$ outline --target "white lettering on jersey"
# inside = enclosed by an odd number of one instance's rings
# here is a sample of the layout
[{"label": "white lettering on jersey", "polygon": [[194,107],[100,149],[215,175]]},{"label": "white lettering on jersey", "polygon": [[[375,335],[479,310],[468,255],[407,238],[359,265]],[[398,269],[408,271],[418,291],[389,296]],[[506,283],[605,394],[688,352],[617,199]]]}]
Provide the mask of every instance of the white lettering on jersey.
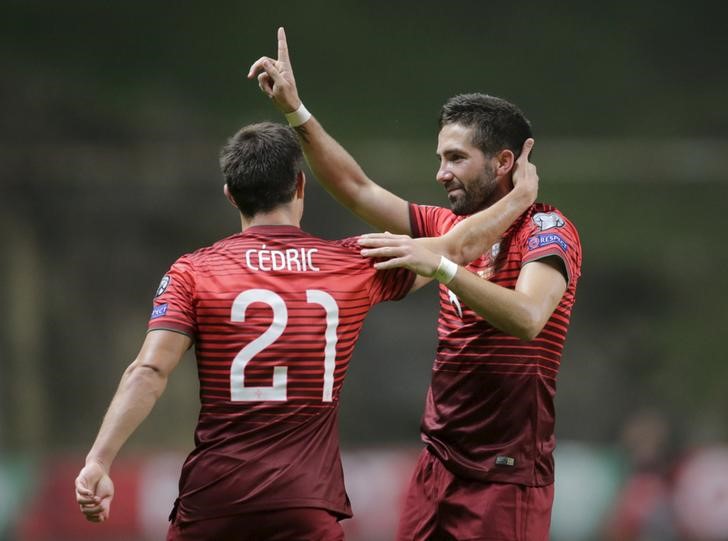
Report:
[{"label": "white lettering on jersey", "polygon": [[246,250],[245,255],[245,263],[248,268],[254,271],[261,271],[265,272],[286,270],[288,271],[305,272],[309,271],[318,272],[321,270],[314,264],[313,258],[313,254],[319,250],[315,248],[307,249],[303,248],[297,249],[292,248],[284,250],[270,250],[266,249],[266,245],[262,245],[260,249],[254,249]]}]

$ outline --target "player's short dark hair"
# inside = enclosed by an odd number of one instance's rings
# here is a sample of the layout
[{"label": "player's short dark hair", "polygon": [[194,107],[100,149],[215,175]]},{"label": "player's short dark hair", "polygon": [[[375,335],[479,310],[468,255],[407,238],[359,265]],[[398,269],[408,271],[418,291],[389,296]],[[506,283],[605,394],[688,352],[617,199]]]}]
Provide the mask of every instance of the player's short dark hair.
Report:
[{"label": "player's short dark hair", "polygon": [[297,137],[292,129],[284,125],[270,122],[265,122],[245,126],[229,139],[220,152],[219,163],[230,193],[244,216],[251,217],[261,212],[267,212],[284,203],[290,202],[295,194],[296,186],[296,178],[303,166],[303,153]]},{"label": "player's short dark hair", "polygon": [[473,145],[479,148],[487,157],[504,149],[510,149],[518,157],[526,139],[533,136],[530,123],[518,107],[504,99],[480,93],[469,93],[453,96],[442,107],[439,118],[439,129],[448,124],[456,123],[468,127],[474,128]]}]

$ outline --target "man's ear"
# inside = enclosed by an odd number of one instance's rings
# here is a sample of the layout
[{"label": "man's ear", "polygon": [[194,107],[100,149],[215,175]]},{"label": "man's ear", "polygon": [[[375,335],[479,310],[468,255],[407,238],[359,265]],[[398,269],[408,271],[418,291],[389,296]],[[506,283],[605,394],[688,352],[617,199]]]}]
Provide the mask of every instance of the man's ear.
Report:
[{"label": "man's ear", "polygon": [[509,174],[512,170],[514,166],[516,157],[513,152],[509,149],[503,149],[496,154],[496,176],[504,176]]},{"label": "man's ear", "polygon": [[306,181],[305,173],[300,170],[296,177],[296,198],[303,199]]},{"label": "man's ear", "polygon": [[231,193],[230,192],[227,184],[224,184],[224,194],[225,196],[232,205],[236,208],[238,208],[237,204],[234,199]]}]

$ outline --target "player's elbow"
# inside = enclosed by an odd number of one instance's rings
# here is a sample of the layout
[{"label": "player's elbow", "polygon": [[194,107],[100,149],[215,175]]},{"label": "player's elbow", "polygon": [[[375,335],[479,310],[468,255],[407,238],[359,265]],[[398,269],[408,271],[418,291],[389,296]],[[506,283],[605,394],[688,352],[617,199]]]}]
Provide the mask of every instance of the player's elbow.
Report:
[{"label": "player's elbow", "polygon": [[534,340],[540,333],[542,329],[534,327],[520,327],[513,332],[513,335],[523,341],[527,341],[528,342]]},{"label": "player's elbow", "polygon": [[168,375],[152,364],[135,361],[129,367],[126,374],[127,384],[145,390],[153,395],[155,399],[159,398],[166,387]]},{"label": "player's elbow", "polygon": [[479,247],[472,243],[462,241],[460,242],[450,242],[442,245],[442,249],[443,255],[457,264],[464,266],[479,258],[483,254]]},{"label": "player's elbow", "polygon": [[537,311],[526,307],[514,322],[513,328],[511,334],[523,341],[532,341],[541,333],[545,325],[543,319]]},{"label": "player's elbow", "polygon": [[481,257],[490,247],[492,243],[474,230],[470,228],[465,228],[464,222],[461,222],[442,237],[444,245],[443,249],[444,255],[453,261],[461,265],[466,265]]},{"label": "player's elbow", "polygon": [[456,261],[461,265],[466,265],[481,257],[483,254],[482,244],[472,242],[470,243],[464,243],[459,249],[456,256]]}]

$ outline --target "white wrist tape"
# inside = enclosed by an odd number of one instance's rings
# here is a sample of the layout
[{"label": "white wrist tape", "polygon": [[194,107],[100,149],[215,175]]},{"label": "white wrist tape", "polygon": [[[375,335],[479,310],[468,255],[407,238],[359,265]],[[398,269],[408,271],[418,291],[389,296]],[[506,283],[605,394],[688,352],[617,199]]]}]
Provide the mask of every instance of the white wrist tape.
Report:
[{"label": "white wrist tape", "polygon": [[441,256],[440,262],[433,276],[433,278],[446,285],[452,281],[456,274],[458,269],[458,265],[452,261],[443,256]]},{"label": "white wrist tape", "polygon": [[299,126],[303,124],[308,121],[312,117],[311,113],[307,110],[302,101],[298,109],[290,113],[285,114],[285,117],[290,127],[294,128]]}]

